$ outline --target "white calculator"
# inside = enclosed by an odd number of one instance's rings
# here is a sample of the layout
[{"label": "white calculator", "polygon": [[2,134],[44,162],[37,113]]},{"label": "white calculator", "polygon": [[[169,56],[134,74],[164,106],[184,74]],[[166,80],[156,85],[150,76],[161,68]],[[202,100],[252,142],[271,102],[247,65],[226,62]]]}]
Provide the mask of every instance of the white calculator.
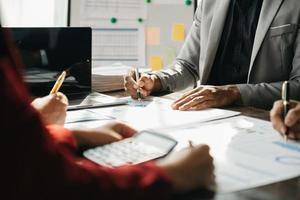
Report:
[{"label": "white calculator", "polygon": [[88,159],[103,166],[110,167],[117,167],[125,165],[129,165],[142,163],[148,161],[162,157],[168,154],[176,145],[177,141],[167,136],[156,133],[149,131],[143,131],[132,137],[116,142],[84,151],[83,155]]}]

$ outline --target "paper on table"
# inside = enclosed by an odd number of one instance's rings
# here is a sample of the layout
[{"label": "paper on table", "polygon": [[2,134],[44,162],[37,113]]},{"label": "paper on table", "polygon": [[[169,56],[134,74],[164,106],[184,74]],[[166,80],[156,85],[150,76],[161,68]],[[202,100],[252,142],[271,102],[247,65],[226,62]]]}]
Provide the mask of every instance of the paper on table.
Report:
[{"label": "paper on table", "polygon": [[[117,64],[113,65],[100,67],[94,67],[92,70],[92,74],[94,75],[111,76],[123,76],[128,74],[133,68],[132,66],[122,65]],[[143,73],[147,72],[150,72],[150,70],[146,68],[139,68],[139,72]]]},{"label": "paper on table", "polygon": [[234,116],[240,114],[237,112],[229,111],[218,109],[210,109],[203,111],[178,111],[172,110],[171,105],[172,101],[166,99],[158,98],[153,98],[153,101],[142,101],[140,104],[137,100],[128,104],[131,106],[122,106],[110,108],[93,109],[92,112],[94,112],[113,118],[127,122],[134,127],[140,130],[152,128],[175,127],[193,123],[199,123],[207,121],[212,120]]},{"label": "paper on table", "polygon": [[[111,65],[109,66],[97,67],[93,67],[92,72],[92,87],[94,91],[102,92],[107,91],[111,91],[124,89],[124,76],[128,74],[132,68],[132,66],[120,65]],[[145,68],[141,68],[138,70],[142,73],[150,71],[149,69]]]},{"label": "paper on table", "polygon": [[67,112],[67,115],[65,124],[76,123],[81,122],[94,121],[104,120],[108,120],[112,119],[108,117],[100,114],[99,113],[95,113],[88,110],[80,110],[76,111],[71,111]]},{"label": "paper on table", "polygon": [[132,68],[132,66],[122,65],[108,65],[110,66],[94,67],[92,70],[92,74],[96,75],[111,76],[123,76],[127,74]]},{"label": "paper on table", "polygon": [[105,119],[103,120],[88,121],[72,123],[65,124],[65,126],[63,127],[71,129],[80,128],[80,129],[85,128],[89,129],[98,128],[104,125],[105,125],[110,122],[114,120],[107,119],[106,121]]},{"label": "paper on table", "polygon": [[200,144],[207,144],[211,147],[211,152],[215,160],[216,168],[216,174],[219,192],[232,192],[240,190],[247,189],[273,183],[295,177],[300,176],[300,143],[290,141],[286,143],[272,127],[270,122],[260,120],[242,116],[207,123],[200,125],[184,126],[171,129],[162,129],[157,131],[169,135],[179,141],[175,151],[187,147],[191,139],[195,145]]}]

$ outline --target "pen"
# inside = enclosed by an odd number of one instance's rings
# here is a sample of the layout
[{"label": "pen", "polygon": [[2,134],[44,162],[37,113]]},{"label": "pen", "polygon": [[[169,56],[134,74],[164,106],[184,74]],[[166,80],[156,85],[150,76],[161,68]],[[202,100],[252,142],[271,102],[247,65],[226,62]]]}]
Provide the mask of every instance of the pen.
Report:
[{"label": "pen", "polygon": [[51,91],[50,94],[54,94],[58,92],[62,85],[64,81],[66,76],[66,72],[64,70],[62,73],[58,78]]},{"label": "pen", "polygon": [[[138,101],[141,101],[142,97],[140,90],[140,87],[138,87],[137,90],[137,95]],[[137,67],[135,69],[136,83],[139,79],[139,71]]]},{"label": "pen", "polygon": [[190,140],[188,141],[189,145],[190,146],[188,147],[192,149],[194,146],[192,141]]},{"label": "pen", "polygon": [[[283,114],[284,120],[286,116],[289,111],[289,106],[290,102],[289,95],[289,83],[290,82],[286,81],[283,83],[282,90],[282,98],[284,109],[284,110]],[[289,132],[288,128],[287,128],[285,133],[284,134],[284,140],[287,141],[288,132]]]}]

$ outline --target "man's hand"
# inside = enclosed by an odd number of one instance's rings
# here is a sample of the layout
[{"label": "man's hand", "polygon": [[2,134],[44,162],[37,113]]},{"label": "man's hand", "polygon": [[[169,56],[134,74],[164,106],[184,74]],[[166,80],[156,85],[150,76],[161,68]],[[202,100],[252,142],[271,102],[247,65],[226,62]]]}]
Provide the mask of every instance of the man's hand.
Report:
[{"label": "man's hand", "polygon": [[98,146],[108,144],[114,142],[133,136],[137,131],[131,127],[123,123],[119,122],[112,122],[105,125],[95,129],[85,129],[79,130],[81,129],[72,130],[75,138],[79,146],[90,147]]},{"label": "man's hand", "polygon": [[172,105],[172,108],[176,110],[180,110],[184,111],[189,110],[201,110],[214,107],[221,107],[230,105],[236,101],[240,98],[240,94],[239,90],[236,86],[232,85],[228,85],[230,86],[200,86],[185,94],[179,99],[175,101]]},{"label": "man's hand", "polygon": [[124,85],[125,89],[130,96],[135,99],[137,99],[137,90],[139,86],[140,90],[140,91],[143,97],[147,97],[148,96],[152,93],[161,89],[161,83],[158,77],[155,75],[142,74],[139,80],[135,80],[135,71],[133,70],[131,70],[128,75],[127,74],[124,78]]},{"label": "man's hand", "polygon": [[215,184],[215,177],[213,172],[214,170],[213,159],[209,153],[209,147],[205,145],[200,145],[189,149],[183,150],[184,151],[174,153],[161,160],[157,161],[157,164],[164,169],[169,177],[173,183],[175,192],[185,192],[196,189],[201,188],[211,189]]},{"label": "man's hand", "polygon": [[288,130],[287,135],[289,139],[299,140],[300,138],[300,102],[295,101],[291,101],[290,104],[290,109],[287,115],[284,120],[283,113],[284,108],[283,106],[283,102],[281,101],[277,101],[276,103],[275,101],[273,108],[270,113],[270,116],[274,129],[276,129],[283,137],[286,132],[287,128]]},{"label": "man's hand", "polygon": [[60,93],[55,93],[57,94],[52,94],[41,98],[37,98],[30,104],[41,114],[42,118],[46,124],[51,124],[64,125],[66,117],[66,113],[68,104],[68,100],[66,96],[64,94]]}]

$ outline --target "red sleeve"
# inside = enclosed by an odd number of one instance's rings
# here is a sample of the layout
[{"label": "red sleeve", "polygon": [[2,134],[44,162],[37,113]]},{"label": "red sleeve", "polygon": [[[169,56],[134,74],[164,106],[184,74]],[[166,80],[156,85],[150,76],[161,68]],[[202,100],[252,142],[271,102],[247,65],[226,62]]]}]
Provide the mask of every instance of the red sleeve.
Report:
[{"label": "red sleeve", "polygon": [[64,128],[64,127],[57,125],[48,125],[46,126],[49,134],[52,138],[53,142],[66,147],[70,149],[71,150],[75,151],[77,148],[77,144],[75,139],[72,134],[72,132],[67,129]]},{"label": "red sleeve", "polygon": [[[29,99],[21,77],[15,62],[9,60],[3,49],[7,48],[1,38],[4,35],[0,32],[0,114],[1,140],[0,149],[1,155],[0,175],[2,184],[1,193],[1,198],[6,199],[70,199],[74,200],[91,199],[165,199],[169,197],[171,190],[171,186],[170,182],[163,171],[153,163],[148,163],[135,166],[129,166],[113,169],[102,167],[74,154],[75,143],[69,132],[57,127],[50,130],[44,127],[38,115],[30,105]],[[64,137],[57,137],[61,132]]]}]

